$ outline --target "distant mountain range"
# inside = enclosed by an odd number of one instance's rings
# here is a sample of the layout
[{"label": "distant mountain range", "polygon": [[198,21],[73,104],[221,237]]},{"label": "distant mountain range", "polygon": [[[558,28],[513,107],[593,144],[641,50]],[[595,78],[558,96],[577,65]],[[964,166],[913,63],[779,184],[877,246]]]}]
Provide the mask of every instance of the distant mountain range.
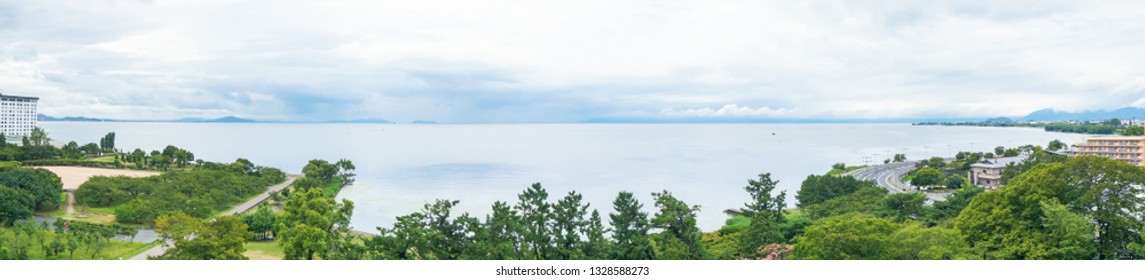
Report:
[{"label": "distant mountain range", "polygon": [[[79,116],[73,117],[54,117],[42,114],[38,114],[38,120],[43,121],[91,122],[169,122],[192,123],[302,123],[300,122],[265,121],[229,116],[218,118],[186,118],[171,120],[127,120],[105,119],[91,118]],[[382,119],[359,119],[355,120],[345,120],[327,121],[315,122],[318,123],[379,123],[390,124],[395,123],[390,121]]]},{"label": "distant mountain range", "polygon": [[58,121],[81,122],[181,122],[202,123],[206,122],[213,123],[242,123],[257,122],[253,120],[230,116],[219,118],[210,119],[204,118],[185,118],[173,120],[126,120],[104,119],[92,118],[80,116],[72,117],[65,117],[59,118],[50,116],[43,114],[38,114],[38,121]]},{"label": "distant mountain range", "polygon": [[1100,110],[1076,112],[1070,112],[1060,111],[1053,109],[1044,109],[1033,112],[1024,117],[1019,118],[1019,120],[1036,121],[1080,121],[1105,120],[1114,118],[1123,119],[1145,119],[1145,108],[1125,107],[1114,110]]},{"label": "distant mountain range", "polygon": [[[877,119],[769,119],[747,118],[683,118],[679,117],[667,118],[612,117],[594,118],[583,121],[581,123],[902,123],[925,122],[971,122],[982,121],[982,118],[899,118]],[[1125,120],[1130,119],[1145,119],[1145,108],[1125,107],[1114,110],[1098,110],[1075,112],[1070,112],[1053,109],[1044,109],[1036,111],[1022,117],[998,117],[986,119],[985,122],[1038,121],[1082,121],[1105,120],[1116,118]],[[229,116],[218,118],[186,118],[171,120],[123,120],[92,118],[80,116],[62,117],[55,117],[39,114],[38,121],[99,122],[172,122],[195,123],[362,123],[393,124],[397,122],[378,118],[346,120],[336,120],[307,122],[291,121],[274,121],[258,120]],[[437,122],[429,120],[414,120],[411,124],[436,124]]]},{"label": "distant mountain range", "polygon": [[38,114],[38,121],[60,121],[83,122],[102,122],[111,121],[113,120],[98,119],[94,118],[80,117],[66,117],[58,118],[49,116],[42,114]]}]

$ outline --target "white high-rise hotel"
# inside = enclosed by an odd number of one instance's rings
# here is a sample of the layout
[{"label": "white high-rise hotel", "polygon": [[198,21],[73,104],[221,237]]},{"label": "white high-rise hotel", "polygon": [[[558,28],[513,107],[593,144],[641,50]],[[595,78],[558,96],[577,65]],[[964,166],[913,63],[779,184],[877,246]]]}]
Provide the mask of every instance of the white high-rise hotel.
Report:
[{"label": "white high-rise hotel", "polygon": [[31,97],[13,96],[0,94],[0,132],[3,132],[5,136],[27,136],[37,124],[38,119],[36,107],[39,97]]}]

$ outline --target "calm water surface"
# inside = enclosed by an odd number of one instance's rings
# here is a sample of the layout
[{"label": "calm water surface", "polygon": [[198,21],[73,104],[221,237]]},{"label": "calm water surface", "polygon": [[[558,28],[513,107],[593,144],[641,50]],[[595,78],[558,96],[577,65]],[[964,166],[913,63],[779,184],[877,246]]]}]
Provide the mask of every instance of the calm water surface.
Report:
[{"label": "calm water surface", "polygon": [[40,122],[52,138],[60,141],[97,142],[106,132],[117,132],[117,148],[128,149],[160,150],[169,143],[189,150],[203,160],[229,162],[239,157],[297,174],[309,159],[350,159],[357,165],[357,182],[343,190],[338,196],[356,203],[352,223],[355,229],[373,232],[377,226],[391,227],[395,216],[408,214],[439,198],[461,201],[455,214],[464,211],[483,217],[494,201],[516,202],[516,195],[535,182],[542,182],[553,202],[574,189],[606,218],[618,191],[634,192],[649,212],[653,211],[651,193],[667,189],[687,203],[701,205],[698,222],[703,231],[715,230],[725,221],[724,209],[741,207],[749,198],[743,189],[748,179],[769,171],[788,195],[787,203],[794,206],[794,195],[805,176],[825,173],[836,161],[858,166],[868,161],[880,162],[895,153],[906,153],[909,159],[950,155],[960,150],[992,151],[994,146],[1044,145],[1055,138],[1070,143],[1079,142],[1083,135],[1045,132],[1040,129],[1016,128],[913,126],[906,124],[571,124],[469,125],[150,123]]}]

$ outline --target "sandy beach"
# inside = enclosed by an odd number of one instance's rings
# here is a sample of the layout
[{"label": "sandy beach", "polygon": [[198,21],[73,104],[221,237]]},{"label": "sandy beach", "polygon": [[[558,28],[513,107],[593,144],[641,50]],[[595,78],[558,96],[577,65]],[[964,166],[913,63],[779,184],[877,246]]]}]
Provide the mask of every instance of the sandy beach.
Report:
[{"label": "sandy beach", "polygon": [[161,172],[116,169],[95,168],[85,167],[54,166],[36,167],[46,169],[53,172],[60,177],[65,191],[73,191],[93,176],[113,176],[144,177],[158,175]]}]

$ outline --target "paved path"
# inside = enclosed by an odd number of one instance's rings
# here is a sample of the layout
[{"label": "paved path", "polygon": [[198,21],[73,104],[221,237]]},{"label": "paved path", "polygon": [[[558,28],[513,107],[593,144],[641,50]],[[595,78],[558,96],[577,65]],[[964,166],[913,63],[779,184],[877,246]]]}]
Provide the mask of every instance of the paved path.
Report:
[{"label": "paved path", "polygon": [[67,217],[71,217],[74,215],[76,202],[74,194],[74,191],[66,191],[67,198],[66,201],[66,215]]},{"label": "paved path", "polygon": [[[244,212],[253,208],[262,202],[269,198],[270,192],[279,191],[289,186],[299,177],[295,175],[288,175],[287,180],[282,183],[268,187],[267,191],[254,197],[254,198],[236,206],[229,210],[220,214],[220,216],[233,215]],[[167,243],[154,247],[139,254],[131,258],[131,260],[147,260],[148,257],[161,255],[174,244]]]},{"label": "paved path", "polygon": [[[907,182],[902,181],[903,177],[912,170],[917,162],[911,162],[894,163],[881,165],[874,165],[861,169],[853,171],[843,174],[855,177],[857,179],[874,181],[879,186],[887,189],[890,193],[913,192],[919,189]],[[924,192],[930,201],[944,201],[946,196],[951,192]]]},{"label": "paved path", "polygon": [[298,177],[294,175],[289,175],[286,180],[282,183],[268,187],[267,191],[256,196],[250,200],[234,207],[234,208],[223,213],[219,216],[234,215],[248,211],[269,198],[271,192],[281,191],[292,184]]}]

